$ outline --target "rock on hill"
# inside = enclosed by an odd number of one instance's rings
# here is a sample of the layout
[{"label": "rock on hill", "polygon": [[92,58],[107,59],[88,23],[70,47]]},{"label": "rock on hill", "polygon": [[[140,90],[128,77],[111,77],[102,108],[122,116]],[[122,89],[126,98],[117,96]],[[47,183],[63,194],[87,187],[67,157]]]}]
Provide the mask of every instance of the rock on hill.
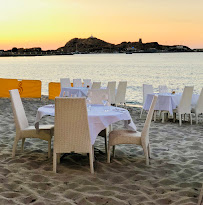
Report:
[{"label": "rock on hill", "polygon": [[68,42],[66,43],[64,47],[61,47],[57,49],[58,51],[65,52],[88,52],[86,53],[93,52],[99,52],[97,53],[106,52],[111,52],[111,50],[115,50],[115,45],[93,37],[91,37],[86,39],[76,38],[72,39]]}]

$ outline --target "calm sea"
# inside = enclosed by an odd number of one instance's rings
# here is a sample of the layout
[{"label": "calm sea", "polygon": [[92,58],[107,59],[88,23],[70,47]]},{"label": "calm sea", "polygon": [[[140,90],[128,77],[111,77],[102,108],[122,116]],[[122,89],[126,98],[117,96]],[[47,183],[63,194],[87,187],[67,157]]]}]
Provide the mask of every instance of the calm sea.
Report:
[{"label": "calm sea", "polygon": [[0,57],[0,78],[34,79],[42,81],[42,94],[47,95],[48,93],[48,82],[59,82],[61,77],[67,77],[71,79],[76,78],[89,78],[93,81],[101,81],[103,86],[106,86],[108,81],[128,81],[127,96],[126,95],[127,102],[135,104],[142,103],[142,84],[152,84],[157,92],[157,90],[159,85],[167,85],[169,89],[182,90],[185,85],[194,85],[194,92],[199,93],[203,85],[203,53],[154,53],[144,54],[139,53],[130,55],[124,54],[81,54],[66,56],[49,56],[27,57]]}]

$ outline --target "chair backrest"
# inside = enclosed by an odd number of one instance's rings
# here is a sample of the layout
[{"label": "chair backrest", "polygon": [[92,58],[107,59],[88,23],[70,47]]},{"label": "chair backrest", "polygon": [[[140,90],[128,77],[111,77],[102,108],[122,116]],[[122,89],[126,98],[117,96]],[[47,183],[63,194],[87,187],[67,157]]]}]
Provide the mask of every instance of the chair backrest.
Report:
[{"label": "chair backrest", "polygon": [[178,111],[181,113],[190,113],[191,111],[191,104],[193,91],[194,87],[192,86],[185,86],[183,93],[181,97],[180,103],[179,103],[178,107]]},{"label": "chair backrest", "polygon": [[119,81],[119,82],[115,98],[115,102],[116,104],[120,103],[124,103],[126,102],[125,100],[127,85],[127,81]]},{"label": "chair backrest", "polygon": [[168,87],[165,85],[159,85],[159,93],[168,93]]},{"label": "chair backrest", "polygon": [[70,79],[68,78],[60,78],[61,89],[62,88],[67,87],[71,87]]},{"label": "chair backrest", "polygon": [[101,82],[93,82],[91,89],[100,89],[101,87]]},{"label": "chair backrest", "polygon": [[82,83],[81,79],[73,79],[73,87],[82,87]]},{"label": "chair backrest", "polygon": [[148,93],[149,94],[150,94],[154,93],[153,88],[153,86],[151,85],[143,84],[143,106],[144,104]]},{"label": "chair backrest", "polygon": [[155,106],[158,98],[158,96],[154,96],[149,110],[147,116],[143,129],[141,135],[141,139],[143,143],[144,141],[147,146],[149,143],[149,130],[152,118],[154,111]]},{"label": "chair backrest", "polygon": [[103,105],[103,100],[105,100],[109,102],[106,104],[110,105],[109,100],[110,102],[110,94],[109,89],[90,89],[89,91],[88,89],[88,93],[87,96],[90,101],[90,102],[88,103],[93,104]]},{"label": "chair backrest", "polygon": [[22,102],[21,97],[20,99],[19,91],[16,89],[9,91],[11,99],[13,114],[14,114],[14,118],[16,127],[16,132],[19,132],[24,129],[28,127],[29,126],[27,118],[25,112]]},{"label": "chair backrest", "polygon": [[110,99],[111,99],[109,103],[111,104],[115,104],[115,96],[116,90],[115,92],[116,88],[116,81],[111,81],[113,82],[108,82],[107,87],[108,90],[109,88],[110,95]]},{"label": "chair backrest", "polygon": [[199,113],[203,113],[203,87],[201,91],[201,92],[196,105],[196,111]]},{"label": "chair backrest", "polygon": [[84,98],[57,98],[59,97],[55,98],[55,117],[54,140],[54,152],[57,153],[68,153],[72,152],[83,153],[90,153],[91,149],[91,141],[90,137],[88,119],[87,114],[86,99]]},{"label": "chair backrest", "polygon": [[83,87],[85,87],[89,86],[90,89],[92,85],[91,79],[83,79],[84,85],[83,83]]}]

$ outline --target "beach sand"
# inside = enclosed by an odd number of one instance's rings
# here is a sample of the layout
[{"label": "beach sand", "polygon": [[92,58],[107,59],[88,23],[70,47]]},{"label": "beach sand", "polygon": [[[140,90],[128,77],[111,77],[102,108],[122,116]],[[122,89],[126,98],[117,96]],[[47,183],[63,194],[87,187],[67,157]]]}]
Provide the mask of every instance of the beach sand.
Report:
[{"label": "beach sand", "polygon": [[[174,123],[170,121],[163,124],[159,121],[151,123],[150,136],[150,140],[152,151],[152,158],[150,161],[150,166],[145,166],[145,160],[142,149],[138,146],[134,145],[121,145],[116,147],[116,158],[112,158],[111,163],[107,164],[105,155],[99,152],[97,149],[104,151],[104,138],[97,137],[95,154],[96,158],[95,165],[95,174],[91,176],[89,168],[89,160],[86,154],[72,154],[63,158],[58,166],[58,174],[53,173],[52,160],[47,158],[47,142],[37,139],[26,139],[25,144],[25,150],[22,154],[20,150],[21,143],[19,141],[17,153],[15,158],[11,158],[12,147],[15,134],[15,129],[10,99],[0,99],[0,205],[6,204],[61,205],[90,205],[94,204],[101,205],[106,204],[115,205],[132,205],[136,204],[143,205],[151,205],[166,204],[181,205],[179,204],[190,205],[197,204],[199,194],[203,180],[203,117],[198,125],[184,122],[180,128],[178,121]],[[36,99],[24,99],[23,102],[28,119],[30,124],[34,124],[37,108],[43,105],[52,103],[55,101],[50,101],[43,95],[42,100]],[[144,123],[144,118],[139,120],[140,108],[132,107],[128,107],[134,121],[139,131],[141,131]],[[54,118],[49,116],[42,119],[40,123],[45,124],[54,123]],[[123,123],[119,122],[114,125],[115,129],[122,128]]]}]

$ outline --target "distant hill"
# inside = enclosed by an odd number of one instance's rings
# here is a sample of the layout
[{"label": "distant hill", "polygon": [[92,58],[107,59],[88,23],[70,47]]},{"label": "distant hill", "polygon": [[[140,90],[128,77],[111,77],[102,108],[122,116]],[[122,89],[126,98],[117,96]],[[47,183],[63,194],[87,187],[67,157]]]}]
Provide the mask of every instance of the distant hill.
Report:
[{"label": "distant hill", "polygon": [[86,38],[76,38],[72,39],[65,44],[66,45],[57,49],[57,52],[65,52],[69,53],[73,52],[78,53],[76,52],[85,53],[102,53],[123,52],[129,51],[136,52],[189,52],[193,51],[193,50],[186,46],[178,45],[171,46],[165,45],[161,45],[156,42],[144,43],[143,44],[141,38],[139,42],[123,42],[119,44],[115,45],[116,44],[109,43],[97,38],[90,36],[92,37]]},{"label": "distant hill", "polygon": [[58,51],[67,52],[77,52],[75,51],[82,52],[102,52],[111,52],[111,50],[115,50],[116,48],[116,46],[114,44],[108,43],[102,40],[92,37],[83,39],[79,38],[75,38],[70,40],[70,41],[66,43],[64,47],[61,47],[57,49]]}]

